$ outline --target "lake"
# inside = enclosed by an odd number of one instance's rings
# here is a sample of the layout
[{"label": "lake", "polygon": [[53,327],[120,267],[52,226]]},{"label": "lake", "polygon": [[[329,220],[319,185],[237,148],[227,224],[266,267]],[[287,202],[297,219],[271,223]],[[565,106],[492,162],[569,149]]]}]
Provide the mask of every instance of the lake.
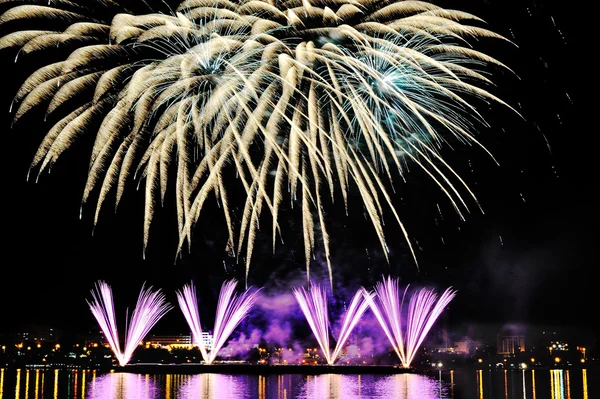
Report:
[{"label": "lake", "polygon": [[185,374],[164,374],[104,373],[92,370],[48,370],[40,369],[0,370],[0,399],[46,399],[192,399],[288,399],[297,398],[324,399],[391,398],[408,399],[513,399],[600,399],[600,370],[596,369],[546,370],[482,370],[466,369],[435,371],[427,374],[410,373],[390,375],[346,375],[330,374],[312,375],[295,374],[267,375]]}]

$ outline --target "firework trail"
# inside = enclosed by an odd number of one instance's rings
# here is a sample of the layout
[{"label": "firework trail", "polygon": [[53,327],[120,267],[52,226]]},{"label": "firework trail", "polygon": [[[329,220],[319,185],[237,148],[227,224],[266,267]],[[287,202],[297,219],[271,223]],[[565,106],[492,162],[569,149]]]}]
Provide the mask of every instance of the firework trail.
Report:
[{"label": "firework trail", "polygon": [[[32,161],[30,172],[50,168],[62,153],[85,134],[95,135],[81,207],[97,194],[94,223],[110,193],[115,192],[117,206],[130,179],[145,180],[144,250],[148,243],[150,227],[156,208],[164,201],[169,181],[174,179],[180,250],[191,243],[191,232],[209,198],[214,196],[222,211],[229,236],[227,247],[244,258],[247,278],[263,210],[271,213],[273,250],[280,231],[278,215],[285,198],[301,209],[307,276],[317,237],[321,237],[331,280],[330,251],[325,209],[336,197],[347,208],[351,188],[357,192],[387,258],[388,251],[384,235],[384,211],[391,212],[410,245],[410,240],[389,194],[395,179],[402,179],[408,163],[417,164],[440,187],[461,216],[469,209],[461,191],[474,198],[473,193],[440,155],[440,150],[450,139],[480,145],[473,135],[475,124],[486,123],[469,100],[504,103],[485,88],[491,84],[483,69],[487,64],[504,65],[469,46],[468,39],[486,37],[506,39],[480,26],[482,20],[465,12],[445,9],[423,1],[365,0],[204,0],[127,2],[123,0],[0,0],[0,27],[9,33],[0,38],[0,48],[18,48],[16,59],[52,54],[53,62],[34,71],[18,90],[11,107],[16,122],[35,109],[43,109],[51,126]],[[246,192],[237,212],[229,194],[237,186]]]},{"label": "firework trail", "polygon": [[181,291],[176,291],[176,295],[178,300],[179,306],[190,328],[194,344],[199,348],[203,359],[206,364],[209,360],[209,357],[207,349],[203,339],[203,335],[198,308],[198,302],[195,289],[193,283],[188,284],[190,285],[184,285]]},{"label": "firework trail", "polygon": [[329,335],[330,325],[328,313],[327,296],[324,288],[317,284],[311,282],[310,290],[307,290],[303,287],[297,288],[293,288],[293,293],[312,331],[319,344],[328,364],[331,365],[335,363],[341,352],[345,343],[356,325],[366,310],[370,306],[366,298],[372,299],[373,295],[362,288],[355,293],[345,314],[341,329],[333,352],[330,347],[330,340]]},{"label": "firework trail", "polygon": [[210,352],[206,347],[202,338],[202,329],[198,309],[198,303],[195,289],[193,283],[184,286],[182,290],[176,292],[179,304],[182,311],[191,330],[195,345],[199,347],[203,359],[206,364],[212,364],[221,349],[231,334],[235,329],[248,314],[256,301],[259,290],[247,289],[240,294],[236,294],[235,291],[237,284],[237,280],[230,280],[223,283],[219,297],[216,312],[213,336],[213,343]]},{"label": "firework trail", "polygon": [[165,302],[165,297],[159,290],[153,291],[151,287],[147,288],[142,287],[134,310],[126,325],[124,350],[121,349],[114,308],[114,304],[111,287],[102,281],[98,281],[92,292],[92,300],[87,302],[103,333],[120,366],[124,366],[130,361],[134,351],[150,330],[158,321],[165,314],[171,309],[171,305]]},{"label": "firework trail", "polygon": [[[431,289],[421,289],[410,295],[407,314],[404,314],[404,302],[408,289],[408,285],[401,295],[399,288],[398,280],[390,277],[375,285],[376,298],[366,297],[368,303],[401,361],[403,367],[410,367],[418,349],[437,319],[444,309],[456,295],[456,291],[447,288],[440,297]],[[403,324],[403,317],[407,320]]]}]

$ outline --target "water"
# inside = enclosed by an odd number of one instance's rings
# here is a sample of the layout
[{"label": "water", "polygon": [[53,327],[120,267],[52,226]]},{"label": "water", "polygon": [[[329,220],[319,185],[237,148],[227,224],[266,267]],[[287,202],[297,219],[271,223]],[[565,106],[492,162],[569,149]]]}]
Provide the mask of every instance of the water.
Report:
[{"label": "water", "polygon": [[347,375],[325,374],[316,376],[295,374],[260,376],[254,375],[233,375],[213,374],[179,375],[173,374],[159,375],[124,373],[103,373],[86,370],[51,370],[29,369],[14,370],[0,369],[0,399],[182,399],[290,399],[294,398],[319,399],[378,399],[472,399],[600,399],[600,369],[580,370],[458,370],[434,372],[430,374],[364,375]]}]

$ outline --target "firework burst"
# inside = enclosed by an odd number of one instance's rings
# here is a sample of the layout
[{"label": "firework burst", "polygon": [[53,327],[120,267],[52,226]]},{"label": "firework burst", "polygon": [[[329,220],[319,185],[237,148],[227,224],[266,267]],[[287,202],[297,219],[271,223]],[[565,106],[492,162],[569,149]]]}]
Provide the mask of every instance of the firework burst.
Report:
[{"label": "firework burst", "polygon": [[[150,227],[157,206],[163,202],[169,181],[174,185],[180,249],[191,244],[191,233],[209,197],[214,196],[222,210],[229,237],[226,246],[244,257],[247,277],[262,213],[271,213],[273,249],[280,231],[278,214],[285,199],[300,208],[307,270],[319,238],[324,249],[331,279],[330,252],[325,207],[337,197],[346,208],[350,189],[357,191],[387,258],[383,224],[386,207],[411,243],[389,193],[395,179],[402,179],[407,163],[417,164],[438,184],[460,215],[468,209],[462,193],[474,195],[438,152],[450,138],[479,145],[473,134],[475,122],[485,123],[468,99],[503,103],[485,88],[490,82],[481,68],[486,64],[503,64],[469,46],[468,39],[481,37],[504,38],[481,27],[477,16],[419,1],[369,0],[187,0],[182,2],[105,0],[0,0],[0,28],[11,32],[0,38],[0,48],[18,48],[17,59],[50,53],[66,55],[32,73],[17,92],[12,108],[16,122],[38,107],[45,110],[47,120],[53,122],[34,157],[30,170],[45,171],[83,134],[95,135],[82,204],[97,194],[94,223],[110,193],[115,192],[117,205],[131,179],[145,180],[144,249],[148,243]],[[232,171],[246,194],[237,210],[230,202]]]},{"label": "firework burst", "polygon": [[124,350],[120,346],[111,286],[100,280],[91,292],[92,300],[88,304],[120,366],[124,366],[130,361],[134,351],[152,328],[172,307],[165,301],[165,297],[160,290],[153,291],[151,287],[147,288],[143,285],[133,312],[127,321]]},{"label": "firework burst", "polygon": [[401,295],[398,280],[390,277],[378,283],[375,288],[376,296],[365,296],[366,300],[376,317],[402,363],[402,367],[409,368],[418,349],[439,316],[456,295],[456,291],[448,288],[438,297],[435,290],[424,288],[412,293],[408,302],[408,311],[405,313],[405,299],[408,289],[408,285]]},{"label": "firework burst", "polygon": [[323,353],[328,365],[334,364],[342,352],[344,346],[352,331],[368,307],[374,295],[363,288],[359,289],[353,297],[348,308],[345,312],[335,347],[332,349],[330,346],[330,324],[328,312],[327,297],[325,289],[318,284],[311,282],[309,291],[303,287],[293,288],[293,293]]},{"label": "firework burst", "polygon": [[222,285],[215,316],[212,348],[208,349],[205,344],[202,336],[203,331],[201,325],[198,308],[198,302],[195,289],[193,283],[184,286],[181,291],[176,292],[179,305],[187,321],[191,331],[195,345],[198,346],[202,356],[206,364],[212,364],[216,358],[220,350],[237,326],[245,319],[257,300],[257,296],[259,291],[249,288],[238,294],[236,292],[237,280],[224,281]]}]

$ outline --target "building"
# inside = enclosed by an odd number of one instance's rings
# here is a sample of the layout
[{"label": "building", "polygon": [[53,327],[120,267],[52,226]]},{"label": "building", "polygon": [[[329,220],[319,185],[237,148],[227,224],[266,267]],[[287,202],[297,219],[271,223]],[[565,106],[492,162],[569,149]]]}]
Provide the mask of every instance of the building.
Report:
[{"label": "building", "polygon": [[146,339],[145,344],[148,347],[162,347],[182,349],[189,349],[193,347],[193,344],[191,335],[171,335],[159,336],[153,335]]},{"label": "building", "polygon": [[15,330],[13,334],[13,341],[18,343],[27,342],[34,342],[38,343],[47,342],[53,343],[57,342],[62,335],[60,331],[53,328],[47,326],[33,325],[24,325]]},{"label": "building", "polygon": [[499,355],[514,355],[518,353],[525,352],[526,348],[525,344],[526,340],[526,332],[527,328],[521,324],[512,323],[510,324],[505,324],[497,335],[497,349],[496,353]]},{"label": "building", "polygon": [[202,335],[202,342],[203,342],[206,349],[207,350],[211,350],[213,345],[213,335],[208,332],[204,332],[203,330]]},{"label": "building", "polygon": [[[171,335],[159,336],[155,335],[151,336],[145,340],[145,345],[148,347],[161,347],[173,349],[190,349],[195,346],[191,334],[186,335],[182,334],[177,335]],[[213,336],[208,332],[202,332],[202,341],[206,349],[210,351],[213,345]]]},{"label": "building", "polygon": [[502,355],[512,355],[516,354],[520,352],[525,352],[525,335],[506,335],[498,334],[497,347],[497,354]]},{"label": "building", "polygon": [[455,341],[453,346],[454,352],[458,354],[471,355],[475,354],[476,352],[485,348],[485,341],[478,339],[473,339],[466,337],[459,341]]}]

